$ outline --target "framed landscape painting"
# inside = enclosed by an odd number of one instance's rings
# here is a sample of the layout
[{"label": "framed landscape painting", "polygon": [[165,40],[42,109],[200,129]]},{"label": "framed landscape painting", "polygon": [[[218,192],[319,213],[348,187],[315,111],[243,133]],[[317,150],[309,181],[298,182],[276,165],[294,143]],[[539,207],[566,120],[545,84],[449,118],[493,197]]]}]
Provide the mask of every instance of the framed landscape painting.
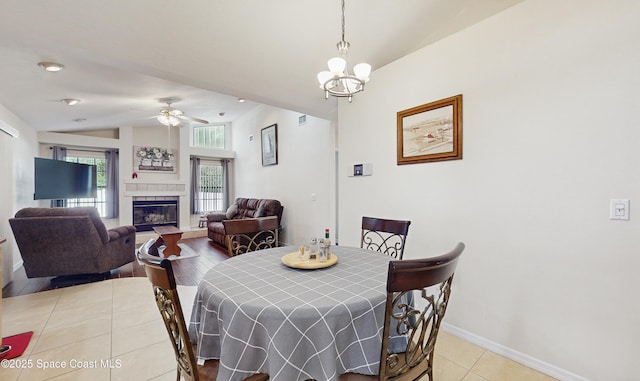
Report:
[{"label": "framed landscape painting", "polygon": [[397,112],[397,165],[462,159],[462,94],[451,97]]},{"label": "framed landscape painting", "polygon": [[262,161],[262,166],[278,165],[278,156],[277,133],[277,124],[273,124],[273,125],[266,127],[261,130],[261,139]]}]

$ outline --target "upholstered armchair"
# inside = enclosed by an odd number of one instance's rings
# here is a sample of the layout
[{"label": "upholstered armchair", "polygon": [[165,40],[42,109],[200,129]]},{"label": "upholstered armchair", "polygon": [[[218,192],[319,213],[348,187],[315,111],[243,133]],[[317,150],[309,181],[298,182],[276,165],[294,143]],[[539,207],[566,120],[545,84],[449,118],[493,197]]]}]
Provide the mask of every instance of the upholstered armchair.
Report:
[{"label": "upholstered armchair", "polygon": [[281,220],[283,211],[283,207],[279,200],[269,199],[237,198],[233,204],[228,209],[225,213],[212,213],[207,215],[207,221],[208,237],[214,242],[223,247],[227,248],[227,241],[225,229],[222,221],[225,220],[239,219],[256,218],[272,216],[276,216],[278,221],[278,226],[281,227]]},{"label": "upholstered armchair", "polygon": [[88,274],[98,274],[105,273],[135,260],[135,228],[131,226],[123,226],[111,229],[106,228],[94,207],[78,207],[76,208],[26,208],[19,211],[9,221],[21,255],[23,259],[25,271],[28,278]]}]

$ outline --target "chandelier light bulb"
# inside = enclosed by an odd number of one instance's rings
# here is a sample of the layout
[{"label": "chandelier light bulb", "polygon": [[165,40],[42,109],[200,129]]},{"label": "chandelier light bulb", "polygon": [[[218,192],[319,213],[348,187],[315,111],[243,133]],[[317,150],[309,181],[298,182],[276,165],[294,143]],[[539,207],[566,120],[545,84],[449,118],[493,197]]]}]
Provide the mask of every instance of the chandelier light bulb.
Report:
[{"label": "chandelier light bulb", "polygon": [[322,71],[317,74],[317,78],[319,82],[320,86],[320,88],[324,88],[324,84],[333,77],[332,73],[328,71]]},{"label": "chandelier light bulb", "polygon": [[329,71],[335,75],[339,75],[343,73],[346,67],[346,62],[343,58],[339,57],[334,57],[330,59],[329,58],[328,63]]},{"label": "chandelier light bulb", "polygon": [[366,63],[361,63],[354,66],[354,75],[360,79],[364,80],[366,83],[369,79],[369,77],[371,70],[371,65],[370,65]]}]

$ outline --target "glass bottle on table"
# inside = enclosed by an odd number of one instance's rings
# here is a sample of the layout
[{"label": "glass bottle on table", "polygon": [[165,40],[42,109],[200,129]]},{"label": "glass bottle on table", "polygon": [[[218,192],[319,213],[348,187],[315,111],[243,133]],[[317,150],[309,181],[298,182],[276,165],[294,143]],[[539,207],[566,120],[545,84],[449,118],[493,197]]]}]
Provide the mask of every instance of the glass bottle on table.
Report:
[{"label": "glass bottle on table", "polygon": [[318,247],[318,241],[315,237],[310,239],[309,246],[309,253],[307,258],[316,259],[318,255],[319,248]]},{"label": "glass bottle on table", "polygon": [[325,252],[326,260],[329,260],[331,256],[330,250],[331,242],[329,234],[329,230],[327,227],[325,230],[325,237],[322,243],[325,249]]},{"label": "glass bottle on table", "polygon": [[318,257],[318,261],[321,262],[326,262],[327,260],[326,248],[324,244],[324,240],[322,240],[322,242],[320,245]]}]

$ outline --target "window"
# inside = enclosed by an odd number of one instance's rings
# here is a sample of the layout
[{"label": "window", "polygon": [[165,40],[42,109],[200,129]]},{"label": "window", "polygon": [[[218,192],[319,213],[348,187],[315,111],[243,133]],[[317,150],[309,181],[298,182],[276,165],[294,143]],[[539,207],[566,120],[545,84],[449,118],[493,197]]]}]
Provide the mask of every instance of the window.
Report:
[{"label": "window", "polygon": [[224,187],[222,163],[214,161],[206,161],[202,160],[199,167],[200,181],[200,187],[197,202],[197,210],[201,212],[218,212],[223,211],[223,185]]},{"label": "window", "polygon": [[69,207],[96,207],[101,217],[106,217],[106,160],[104,156],[104,152],[82,151],[67,150],[67,154],[66,161],[71,162],[85,164],[95,165],[97,169],[97,198],[81,198],[67,199],[66,205]]},{"label": "window", "polygon": [[225,149],[225,124],[220,125],[204,126],[195,126],[192,130],[193,135],[192,138],[192,145],[195,147],[221,149]]}]

